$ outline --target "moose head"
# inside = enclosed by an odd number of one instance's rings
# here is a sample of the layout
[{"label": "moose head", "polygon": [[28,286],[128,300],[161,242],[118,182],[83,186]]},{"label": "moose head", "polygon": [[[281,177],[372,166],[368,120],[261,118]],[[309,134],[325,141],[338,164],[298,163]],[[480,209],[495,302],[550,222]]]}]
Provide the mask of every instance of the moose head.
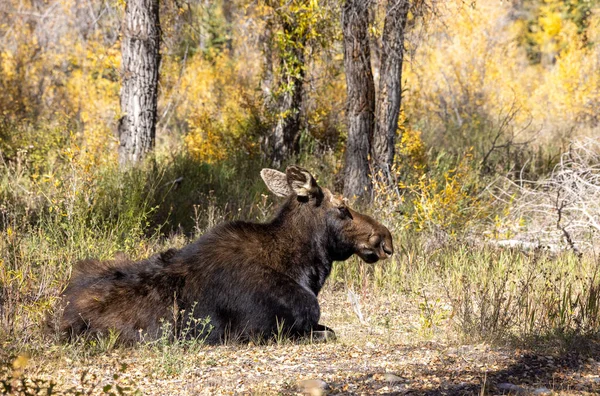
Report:
[{"label": "moose head", "polygon": [[319,186],[313,176],[305,169],[295,166],[289,166],[285,173],[271,169],[262,169],[261,175],[269,190],[278,196],[288,198],[287,206],[299,219],[303,216],[310,216],[316,224],[322,226],[327,238],[326,244],[332,260],[341,261],[348,259],[352,254],[356,254],[367,263],[373,263],[391,256],[394,252],[392,237],[388,229],[369,216],[360,213],[350,208],[345,198],[334,194],[328,189]]}]

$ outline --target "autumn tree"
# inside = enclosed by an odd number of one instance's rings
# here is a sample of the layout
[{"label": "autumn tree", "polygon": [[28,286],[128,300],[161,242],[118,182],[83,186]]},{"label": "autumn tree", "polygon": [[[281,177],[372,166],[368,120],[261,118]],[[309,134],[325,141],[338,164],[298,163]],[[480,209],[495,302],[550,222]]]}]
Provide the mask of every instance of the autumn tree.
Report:
[{"label": "autumn tree", "polygon": [[392,179],[390,171],[394,161],[396,140],[401,102],[405,33],[410,8],[421,13],[429,4],[419,0],[388,0],[385,9],[382,34],[380,38],[380,57],[378,89],[376,93],[371,68],[369,30],[369,13],[376,13],[371,9],[374,2],[367,0],[347,0],[343,10],[344,51],[348,96],[348,141],[346,149],[344,180],[345,184],[344,191],[348,196],[369,196],[371,189],[371,173],[376,176],[381,175],[386,183],[392,183]]},{"label": "autumn tree", "polygon": [[298,143],[300,128],[300,111],[302,104],[302,100],[305,71],[305,57],[306,37],[308,26],[302,26],[302,20],[296,12],[283,13],[280,8],[275,11],[281,25],[281,31],[277,36],[277,45],[280,55],[281,79],[276,93],[275,102],[276,122],[270,136],[270,146],[272,163],[277,166],[290,155],[298,151]]},{"label": "autumn tree", "polygon": [[120,142],[119,153],[119,161],[122,166],[131,163],[139,162],[154,147],[157,111],[157,95],[160,55],[159,49],[161,37],[161,33],[159,17],[159,0],[128,0],[126,4],[122,35],[122,59],[121,116],[118,129]]},{"label": "autumn tree", "polygon": [[375,87],[371,67],[371,56],[369,44],[369,0],[347,0],[343,6],[342,15],[342,21],[344,52],[344,62],[347,86],[347,103],[348,135],[345,154],[344,181],[344,194],[349,197],[356,196],[370,196],[371,182],[369,176],[369,165],[368,158],[374,125],[375,93]]},{"label": "autumn tree", "polygon": [[327,35],[322,33],[331,26],[331,12],[326,3],[307,0],[265,0],[264,7],[265,31],[261,37],[265,70],[263,71],[262,88],[266,95],[267,106],[274,117],[273,127],[263,142],[263,149],[274,166],[280,166],[282,162],[298,152],[301,127],[302,110],[304,106],[306,67],[310,58],[327,45]]},{"label": "autumn tree", "polygon": [[409,0],[389,0],[386,8],[383,31],[381,39],[381,49],[379,77],[379,85],[376,104],[376,120],[371,149],[372,168],[376,175],[381,175],[387,183],[392,181],[390,171],[394,161],[396,138],[398,127],[398,119],[400,110],[402,89],[402,69],[404,53],[404,39],[409,6]]}]

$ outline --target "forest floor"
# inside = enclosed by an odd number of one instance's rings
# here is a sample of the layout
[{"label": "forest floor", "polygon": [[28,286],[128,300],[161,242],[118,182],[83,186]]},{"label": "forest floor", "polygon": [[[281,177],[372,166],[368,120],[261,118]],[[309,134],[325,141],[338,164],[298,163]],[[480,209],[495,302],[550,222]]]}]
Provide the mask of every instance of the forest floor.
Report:
[{"label": "forest floor", "polygon": [[600,356],[576,350],[497,346],[487,343],[470,343],[453,339],[444,317],[432,324],[423,320],[423,312],[417,301],[398,294],[360,295],[362,322],[356,314],[344,290],[326,289],[320,297],[322,305],[322,323],[336,329],[337,341],[317,344],[284,342],[267,345],[252,345],[199,346],[193,350],[166,346],[111,347],[104,351],[91,353],[80,347],[56,344],[40,352],[33,353],[22,375],[29,378],[55,381],[57,389],[97,393],[118,392],[116,385],[150,395],[233,394],[311,394],[448,394],[600,394]]}]

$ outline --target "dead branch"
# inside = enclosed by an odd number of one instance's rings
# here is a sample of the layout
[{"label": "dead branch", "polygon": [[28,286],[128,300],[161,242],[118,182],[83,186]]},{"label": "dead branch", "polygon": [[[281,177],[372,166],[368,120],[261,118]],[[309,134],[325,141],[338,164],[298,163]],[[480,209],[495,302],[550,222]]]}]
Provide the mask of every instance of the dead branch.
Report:
[{"label": "dead branch", "polygon": [[587,140],[572,143],[570,150],[562,155],[559,162],[549,176],[541,180],[533,181],[521,179],[513,180],[505,177],[501,186],[497,185],[488,189],[496,199],[510,208],[510,213],[504,221],[513,228],[509,231],[513,239],[545,245],[562,245],[580,257],[584,250],[600,243],[600,139],[586,139]]}]

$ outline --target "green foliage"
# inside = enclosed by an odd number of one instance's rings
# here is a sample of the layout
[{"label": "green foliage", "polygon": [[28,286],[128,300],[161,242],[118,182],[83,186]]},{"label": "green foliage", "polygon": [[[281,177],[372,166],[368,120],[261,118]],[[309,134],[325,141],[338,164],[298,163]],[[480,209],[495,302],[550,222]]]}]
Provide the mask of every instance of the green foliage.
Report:
[{"label": "green foliage", "polygon": [[336,34],[332,32],[333,22],[333,10],[327,2],[320,3],[314,0],[275,1],[267,0],[262,4],[263,10],[270,25],[266,28],[274,30],[274,44],[280,63],[279,73],[284,83],[280,85],[279,90],[275,95],[279,95],[285,92],[292,92],[294,81],[303,79],[306,71],[305,53],[310,48],[315,53],[331,45],[331,40]]},{"label": "green foliage", "polygon": [[[265,61],[262,82],[266,94],[264,98],[266,106],[266,124],[272,125],[281,120],[290,119],[300,114],[307,131],[313,138],[324,133],[318,126],[327,116],[323,111],[323,107],[329,110],[334,103],[321,100],[320,96],[327,92],[336,81],[315,84],[315,77],[329,79],[333,73],[339,75],[340,61],[331,61],[334,44],[340,35],[336,14],[339,10],[335,2],[320,2],[312,0],[276,1],[267,0],[258,2],[258,14],[262,15],[265,21],[263,41],[263,54]],[[337,140],[339,133],[335,124],[327,133],[335,135],[333,140]],[[302,95],[302,106],[294,102],[294,95]]]}]

